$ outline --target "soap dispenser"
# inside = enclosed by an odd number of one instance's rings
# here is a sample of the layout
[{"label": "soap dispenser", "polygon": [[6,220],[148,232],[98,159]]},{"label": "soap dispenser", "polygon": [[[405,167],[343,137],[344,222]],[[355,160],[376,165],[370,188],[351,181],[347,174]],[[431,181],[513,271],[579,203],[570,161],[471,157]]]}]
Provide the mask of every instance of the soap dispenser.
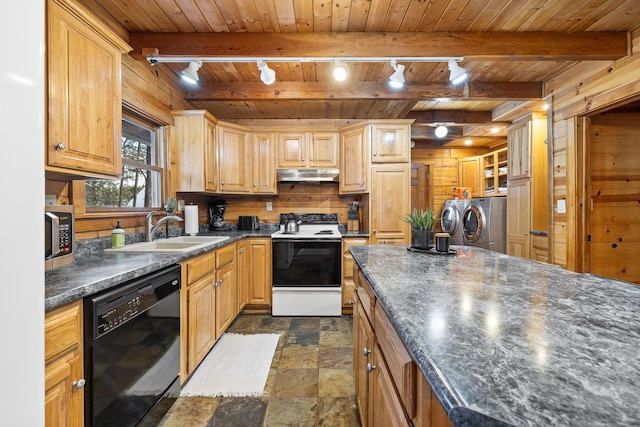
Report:
[{"label": "soap dispenser", "polygon": [[120,223],[118,220],[116,226],[112,231],[112,248],[119,248],[124,246],[125,244],[125,232],[123,228],[121,228]]}]

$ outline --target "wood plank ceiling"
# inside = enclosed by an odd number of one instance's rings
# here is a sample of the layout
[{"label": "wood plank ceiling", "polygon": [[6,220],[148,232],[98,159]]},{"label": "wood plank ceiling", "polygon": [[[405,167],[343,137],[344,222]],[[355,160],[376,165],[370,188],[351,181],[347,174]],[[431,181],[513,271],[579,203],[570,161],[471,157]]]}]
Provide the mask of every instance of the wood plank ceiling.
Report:
[{"label": "wood plank ceiling", "polygon": [[[141,61],[147,61],[145,54],[155,50],[159,55],[263,57],[327,57],[332,58],[371,56],[395,59],[405,66],[405,88],[391,91],[386,83],[393,70],[389,62],[349,62],[350,74],[346,82],[336,84],[331,77],[332,62],[272,61],[267,64],[276,72],[276,82],[268,87],[261,83],[256,62],[203,62],[198,86],[183,85],[185,96],[196,108],[208,110],[219,119],[238,122],[261,119],[343,120],[377,118],[415,118],[414,138],[438,145],[457,146],[472,138],[475,145],[492,145],[506,136],[505,124],[527,111],[541,109],[542,83],[578,61],[597,60],[610,61],[625,56],[631,49],[628,33],[640,27],[640,0],[262,0],[81,0],[85,5],[127,38],[134,49],[130,54]],[[465,57],[460,64],[470,73],[469,83],[455,87],[448,83],[447,62],[410,62],[401,59],[410,56]],[[433,135],[434,126],[442,123],[451,126],[450,138],[438,141]],[[156,64],[170,69],[176,76],[189,64],[185,62]],[[488,131],[496,125],[501,129],[497,135]]]}]

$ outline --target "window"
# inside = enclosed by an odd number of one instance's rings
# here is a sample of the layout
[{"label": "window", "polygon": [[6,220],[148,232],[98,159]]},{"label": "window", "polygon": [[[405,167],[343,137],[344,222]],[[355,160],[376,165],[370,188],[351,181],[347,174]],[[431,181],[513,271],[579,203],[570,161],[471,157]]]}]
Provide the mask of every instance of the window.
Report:
[{"label": "window", "polygon": [[164,158],[163,153],[163,127],[148,123],[129,115],[124,112],[122,122],[122,178],[117,180],[89,180],[85,182],[86,209],[117,208],[148,208],[161,206]]}]

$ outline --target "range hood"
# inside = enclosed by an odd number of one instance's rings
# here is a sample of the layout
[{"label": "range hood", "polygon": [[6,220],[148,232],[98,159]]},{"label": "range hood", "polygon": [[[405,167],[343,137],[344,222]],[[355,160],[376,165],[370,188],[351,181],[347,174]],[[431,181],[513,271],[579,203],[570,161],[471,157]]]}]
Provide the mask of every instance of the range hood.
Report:
[{"label": "range hood", "polygon": [[277,180],[280,182],[308,182],[312,183],[327,182],[338,182],[339,170],[337,169],[277,169]]}]

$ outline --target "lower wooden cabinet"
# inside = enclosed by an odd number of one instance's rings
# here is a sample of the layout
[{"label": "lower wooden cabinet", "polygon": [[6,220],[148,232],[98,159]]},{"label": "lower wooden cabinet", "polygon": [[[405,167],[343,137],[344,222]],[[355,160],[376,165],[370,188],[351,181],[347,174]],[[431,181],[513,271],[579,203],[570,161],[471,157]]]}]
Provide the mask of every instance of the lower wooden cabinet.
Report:
[{"label": "lower wooden cabinet", "polygon": [[383,309],[379,304],[358,266],[354,264],[355,301],[353,317],[353,335],[354,339],[353,358],[356,398],[362,426],[367,427],[389,426],[452,427],[446,412],[430,389],[429,385],[397,334]]},{"label": "lower wooden cabinet", "polygon": [[343,238],[342,241],[342,314],[352,314],[355,302],[354,295],[355,284],[353,278],[353,269],[354,261],[352,256],[349,251],[350,246],[364,245],[368,244],[368,238]]},{"label": "lower wooden cabinet", "polygon": [[271,302],[272,272],[272,264],[271,266],[272,255],[271,238],[250,238],[246,240],[247,256],[247,268],[246,272],[247,288],[247,303],[253,310],[270,312]]},{"label": "lower wooden cabinet", "polygon": [[246,281],[247,273],[247,258],[246,241],[242,240],[237,243],[236,254],[236,265],[237,297],[237,312],[240,313],[246,305],[247,301],[247,279]]},{"label": "lower wooden cabinet", "polygon": [[239,312],[237,300],[238,294],[236,275],[236,244],[230,244],[216,250],[187,260],[181,263],[182,271],[181,310],[181,360],[180,375],[182,384],[189,377],[206,356],[219,338],[233,321]]},{"label": "lower wooden cabinet", "polygon": [[84,384],[83,351],[82,302],[80,300],[47,312],[45,318],[45,426],[80,426],[84,424]]}]

